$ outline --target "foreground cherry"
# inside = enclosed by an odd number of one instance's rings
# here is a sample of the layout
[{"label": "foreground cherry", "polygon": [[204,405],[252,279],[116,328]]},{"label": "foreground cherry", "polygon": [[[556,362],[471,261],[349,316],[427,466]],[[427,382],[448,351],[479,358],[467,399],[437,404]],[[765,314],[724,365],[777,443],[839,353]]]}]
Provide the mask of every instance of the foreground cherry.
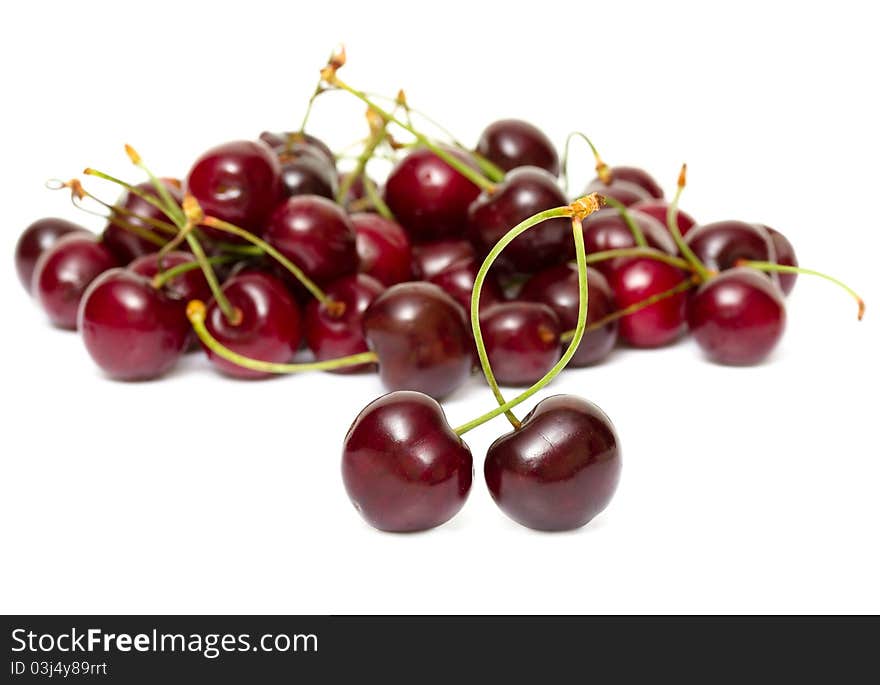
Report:
[{"label": "foreground cherry", "polygon": [[[621,318],[619,325],[619,337],[632,347],[645,348],[659,347],[673,342],[684,332],[685,324],[686,292],[676,292]],[[648,258],[638,258],[627,260],[613,272],[609,280],[618,307],[624,309],[644,302],[650,298],[660,297],[678,287],[686,285],[686,277],[681,270],[664,262]]]},{"label": "foreground cherry", "polygon": [[621,470],[621,454],[618,438],[610,419],[595,404],[571,395],[556,395],[543,400],[526,416],[519,428],[497,439],[489,448],[484,467],[484,475],[492,497],[505,514],[521,525],[541,531],[560,531],[576,529],[584,525],[605,509],[615,493]]},{"label": "foreground cherry", "polygon": [[130,270],[117,268],[105,272],[92,283],[84,294],[78,317],[78,326],[89,354],[101,369],[112,378],[131,381],[152,379],[161,376],[173,366],[184,351],[190,338],[190,326],[179,303],[154,287],[147,278]]},{"label": "foreground cherry", "polygon": [[469,448],[449,425],[441,406],[431,398],[418,392],[396,391],[373,401],[359,414],[349,429],[343,443],[342,476],[347,493],[355,507],[368,523],[378,529],[391,532],[410,532],[426,530],[441,525],[453,517],[463,507],[471,488],[473,477],[473,459]]}]

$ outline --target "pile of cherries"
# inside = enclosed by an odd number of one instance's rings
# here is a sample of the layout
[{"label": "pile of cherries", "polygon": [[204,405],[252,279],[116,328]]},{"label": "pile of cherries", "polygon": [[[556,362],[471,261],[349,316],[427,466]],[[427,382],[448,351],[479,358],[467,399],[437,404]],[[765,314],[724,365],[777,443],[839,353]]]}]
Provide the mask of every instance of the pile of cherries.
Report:
[{"label": "pile of cherries", "polygon": [[[151,179],[135,186],[88,168],[85,173],[123,185],[124,193],[114,205],[101,201],[76,179],[62,184],[80,206],[96,201],[106,210],[107,224],[100,236],[62,218],[39,219],[23,232],[14,254],[19,277],[55,326],[79,331],[91,358],[112,378],[129,381],[159,378],[188,350],[202,348],[218,372],[246,379],[311,370],[378,373],[389,393],[368,405],[355,420],[343,443],[343,480],[352,501],[369,524],[390,531],[424,530],[445,522],[462,507],[472,484],[473,458],[461,434],[505,412],[514,429],[491,445],[485,463],[486,484],[501,509],[519,523],[540,530],[566,530],[584,525],[609,504],[620,474],[620,444],[608,416],[587,400],[561,395],[544,399],[520,422],[511,409],[546,385],[566,364],[578,367],[599,363],[619,344],[645,349],[669,345],[689,330],[707,357],[722,364],[755,364],[769,356],[785,328],[785,301],[799,270],[793,246],[781,233],[761,224],[732,220],[700,224],[677,206],[685,176],[672,203],[652,176],[638,167],[607,167],[596,154],[598,176],[573,203],[559,186],[564,164],[547,136],[530,123],[506,118],[487,126],[473,150],[453,141],[437,142],[413,127],[410,108],[401,93],[390,110],[338,78],[339,56],[324,69],[317,93],[344,91],[368,104],[370,132],[352,169],[340,174],[332,149],[303,129],[217,145],[198,157],[183,180],[154,177],[131,147],[128,155]],[[485,415],[453,431],[437,401],[459,388],[480,365],[500,405]],[[368,172],[372,159],[392,155],[396,164],[380,186]],[[498,386],[532,386],[508,403]],[[391,136],[390,127],[410,133],[414,142],[404,145]],[[305,346],[314,360],[294,362]]]}]

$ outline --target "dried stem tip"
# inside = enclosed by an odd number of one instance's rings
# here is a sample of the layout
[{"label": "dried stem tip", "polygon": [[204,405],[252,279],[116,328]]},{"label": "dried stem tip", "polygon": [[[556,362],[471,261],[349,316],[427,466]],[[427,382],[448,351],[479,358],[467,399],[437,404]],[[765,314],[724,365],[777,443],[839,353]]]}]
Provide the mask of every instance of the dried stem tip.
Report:
[{"label": "dried stem tip", "polygon": [[601,206],[605,204],[605,198],[600,194],[593,192],[572,202],[569,206],[572,212],[572,217],[582,221],[588,216],[598,210]]},{"label": "dried stem tip", "polygon": [[203,211],[196,198],[192,195],[188,193],[183,197],[182,207],[188,224],[195,226],[202,224],[204,217]]},{"label": "dried stem tip", "polygon": [[126,143],[124,147],[127,155],[131,161],[135,165],[140,165],[142,160],[139,154],[133,147]]},{"label": "dried stem tip", "polygon": [[687,168],[687,163],[683,163],[681,168],[677,183],[678,188],[682,189],[686,186]]},{"label": "dried stem tip", "polygon": [[191,321],[204,321],[206,313],[206,308],[204,303],[199,300],[192,300],[187,303],[186,312],[187,318]]}]

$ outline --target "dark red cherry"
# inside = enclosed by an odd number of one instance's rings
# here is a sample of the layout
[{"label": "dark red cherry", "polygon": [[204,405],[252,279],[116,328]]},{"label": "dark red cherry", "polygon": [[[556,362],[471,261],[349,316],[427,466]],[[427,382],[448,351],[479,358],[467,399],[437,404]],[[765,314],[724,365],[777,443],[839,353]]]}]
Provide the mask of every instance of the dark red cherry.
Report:
[{"label": "dark red cherry", "polygon": [[391,390],[407,389],[419,391],[438,399],[448,395],[464,383],[470,373],[472,358],[472,340],[468,323],[462,307],[436,285],[420,282],[408,282],[393,286],[377,297],[365,313],[363,320],[364,329],[369,345],[379,356],[379,373],[384,384]]},{"label": "dark red cherry", "polygon": [[428,280],[457,263],[464,261],[475,261],[476,253],[471,243],[466,240],[444,240],[420,244],[413,246],[413,266],[414,276],[423,280]]},{"label": "dark red cherry", "polygon": [[[519,294],[519,299],[542,303],[550,307],[558,317],[562,331],[573,330],[577,323],[579,303],[578,269],[573,264],[563,264],[538,273],[528,280]],[[618,332],[618,322],[614,320],[599,328],[585,332],[580,345],[568,365],[575,367],[585,366],[599,362],[609,354],[616,343]],[[587,324],[591,324],[613,313],[616,309],[613,293],[606,279],[600,272],[588,267],[588,301]]]},{"label": "dark red cherry", "polygon": [[[236,324],[229,322],[214,301],[209,303],[206,315],[206,325],[210,333],[224,346],[242,355],[264,361],[282,363],[289,362],[299,347],[302,333],[300,315],[297,306],[281,281],[267,273],[247,271],[230,278],[223,286],[223,291],[232,306],[241,313],[241,320]],[[266,377],[272,374],[246,369],[223,359],[206,349],[209,358],[216,368],[231,376],[250,379]]]},{"label": "dark red cherry", "polygon": [[19,280],[28,293],[32,292],[33,275],[36,263],[40,256],[57,242],[62,236],[76,232],[89,233],[86,229],[76,224],[61,218],[43,218],[31,223],[20,236],[15,249],[15,264]]},{"label": "dark red cherry", "polygon": [[290,198],[276,208],[265,232],[265,239],[301,269],[311,278],[319,283],[326,283],[357,271],[358,261],[355,230],[343,208],[328,199],[312,195],[303,195]]},{"label": "dark red cherry", "polygon": [[363,518],[376,529],[392,532],[409,532],[425,530],[441,525],[457,514],[467,499],[473,481],[473,459],[469,448],[451,428],[440,405],[428,396],[417,392],[397,391],[378,398],[362,410],[349,429],[343,444],[342,473],[344,485],[350,499]]},{"label": "dark red cherry", "polygon": [[[413,242],[421,242],[461,236],[466,232],[468,207],[480,193],[479,188],[428,149],[416,149],[398,162],[388,177],[384,190],[384,198],[395,217],[405,229]],[[449,153],[472,165],[467,156],[456,150],[448,149]]]},{"label": "dark red cherry", "polygon": [[61,328],[76,330],[77,314],[82,296],[89,284],[102,273],[118,265],[116,258],[92,233],[76,231],[63,236],[37,259],[33,275],[32,292],[53,324]]},{"label": "dark red cherry", "polygon": [[[170,297],[185,305],[189,301],[195,299],[206,301],[211,298],[211,291],[203,272],[197,268],[185,272],[171,279],[163,288],[164,292]],[[162,259],[162,269],[159,268],[159,257],[157,253],[145,255],[133,261],[128,265],[128,269],[147,278],[151,279],[159,273],[181,265],[194,262],[195,258],[191,253],[179,251],[173,251],[166,254]]]},{"label": "dark red cherry", "polygon": [[[365,274],[356,274],[341,278],[326,287],[325,292],[334,303],[340,303],[345,306],[342,315],[332,312],[313,297],[305,310],[305,335],[307,344],[318,361],[340,358],[369,350],[364,334],[362,322],[364,312],[369,306],[385,289],[379,281]],[[341,373],[350,373],[364,371],[374,368],[370,363],[337,370]]]},{"label": "dark red cherry", "polygon": [[[768,226],[763,226],[769,234],[775,249],[776,262],[781,265],[798,267],[798,262],[794,248],[790,241],[780,232]],[[788,295],[794,287],[797,277],[797,273],[785,273],[779,272],[777,275],[780,286],[784,294]]]},{"label": "dark red cherry", "polygon": [[[679,338],[684,329],[686,299],[686,293],[680,292],[623,317],[619,321],[619,337],[631,346],[642,348],[658,347],[672,342]],[[673,266],[647,257],[627,260],[614,270],[609,280],[618,308],[623,309],[678,286],[685,280],[684,272]]]},{"label": "dark red cherry", "polygon": [[[452,264],[442,271],[432,276],[428,281],[440,287],[461,305],[465,312],[469,313],[471,309],[471,298],[474,284],[479,267],[475,259],[465,259]],[[480,298],[480,311],[505,300],[501,286],[494,274],[490,272],[484,281]]]},{"label": "dark red cherry", "polygon": [[187,346],[190,334],[190,327],[180,304],[153,287],[148,278],[126,269],[116,268],[105,272],[93,281],[84,294],[78,316],[78,326],[89,354],[101,369],[111,377],[127,381],[152,379],[164,374],[175,364]]},{"label": "dark red cherry", "polygon": [[726,271],[702,284],[690,300],[688,307],[688,325],[699,346],[710,359],[721,364],[742,365],[756,364],[766,358],[779,342],[785,327],[785,309],[783,295],[778,287],[761,273],[746,267],[741,267]]},{"label": "dark red cherry", "polygon": [[[509,172],[493,193],[482,192],[469,209],[469,237],[480,253],[485,254],[515,225],[539,212],[566,205],[567,201],[553,176],[546,171],[535,167],[520,167]],[[574,255],[571,220],[566,217],[544,221],[516,238],[504,251],[505,262],[515,271],[529,273],[566,261]]]},{"label": "dark red cherry", "polygon": [[[638,211],[651,216],[656,219],[665,227],[667,226],[667,217],[668,203],[661,199],[652,199],[638,202],[631,206],[632,211]],[[689,214],[677,208],[677,221],[679,230],[682,236],[686,235],[697,223]]]},{"label": "dark red cherry", "polygon": [[572,530],[584,525],[605,509],[615,493],[621,472],[621,451],[614,427],[607,415],[593,403],[572,395],[557,395],[541,400],[523,421],[521,427],[497,439],[489,448],[484,466],[485,479],[493,499],[507,516],[526,527],[546,531]]},{"label": "dark red cherry", "polygon": [[534,302],[517,301],[503,303],[487,308],[480,316],[481,329],[488,357],[496,379],[501,385],[516,386],[528,386],[534,384],[554,366],[561,356],[560,328],[559,319],[549,306]]},{"label": "dark red cherry", "polygon": [[729,220],[700,225],[692,229],[687,236],[686,242],[707,268],[717,271],[733,268],[739,260],[775,261],[775,249],[768,233],[763,226],[734,220]]},{"label": "dark red cherry", "polygon": [[[222,144],[207,151],[199,157],[190,170],[186,182],[187,190],[197,199],[205,213],[257,234],[262,234],[268,219],[282,195],[280,163],[276,155],[263,142],[242,140]],[[230,236],[203,229],[211,235],[230,241]]]},{"label": "dark red cherry", "polygon": [[318,195],[334,201],[338,190],[338,177],[335,167],[328,163],[322,152],[315,147],[300,145],[290,152],[281,155],[281,177],[284,197],[290,197],[300,195]]},{"label": "dark red cherry", "polygon": [[[631,230],[616,208],[604,208],[590,215],[583,222],[585,247],[588,254],[616,249],[635,247],[636,243]],[[670,234],[659,221],[650,216],[631,209],[629,215],[641,230],[649,246],[671,255],[678,253],[675,244]],[[615,258],[594,263],[594,267],[608,277],[625,259]]]},{"label": "dark red cherry", "polygon": [[282,155],[300,147],[307,147],[312,148],[319,153],[329,164],[335,168],[336,158],[330,147],[322,140],[305,132],[264,132],[259,135],[260,140],[268,145],[277,155]]},{"label": "dark red cherry", "polygon": [[[664,196],[664,191],[651,174],[641,168],[629,166],[616,166],[610,168],[612,176],[612,186],[616,182],[623,182],[636,185],[643,189],[650,197],[661,200]],[[596,178],[591,183],[602,183],[600,179]]]},{"label": "dark red cherry", "polygon": [[[127,264],[138,257],[155,252],[160,249],[161,245],[141,237],[125,227],[130,226],[150,233],[164,242],[170,239],[170,235],[158,230],[144,219],[164,222],[173,226],[172,220],[162,211],[134,193],[125,192],[116,204],[131,213],[116,212],[110,219],[102,234],[101,240],[107,248],[111,250],[121,264]],[[179,181],[172,179],[161,179],[163,184],[178,204],[183,200]],[[158,198],[158,194],[151,182],[144,182],[134,187],[151,197]]]},{"label": "dark red cherry", "polygon": [[482,133],[477,144],[476,152],[505,171],[524,166],[533,166],[543,168],[555,177],[559,175],[560,168],[558,153],[549,138],[539,129],[530,123],[516,119],[504,119],[492,123]]},{"label": "dark red cherry", "polygon": [[353,214],[349,217],[356,234],[356,247],[359,260],[359,270],[371,276],[387,286],[410,280],[412,276],[412,252],[409,240],[401,226],[394,221],[373,213],[363,212]]},{"label": "dark red cherry", "polygon": [[638,202],[651,199],[652,195],[638,184],[628,181],[620,179],[614,179],[610,184],[606,184],[596,179],[588,185],[583,194],[595,192],[599,193],[604,196],[614,198],[623,205],[628,207]]}]

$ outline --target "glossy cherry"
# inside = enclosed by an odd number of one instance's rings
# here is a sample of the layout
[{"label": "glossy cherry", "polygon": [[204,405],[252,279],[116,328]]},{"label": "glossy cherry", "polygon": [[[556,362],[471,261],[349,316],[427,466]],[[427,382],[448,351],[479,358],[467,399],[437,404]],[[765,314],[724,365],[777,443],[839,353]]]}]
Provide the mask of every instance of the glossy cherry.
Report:
[{"label": "glossy cherry", "polygon": [[[583,222],[585,247],[588,254],[616,249],[635,247],[636,242],[632,232],[618,210],[613,208],[604,208],[587,217]],[[670,234],[659,221],[648,215],[631,209],[629,215],[642,232],[649,246],[671,255],[677,254],[677,249]],[[606,277],[610,277],[612,273],[625,259],[615,258],[594,263],[595,268],[603,273]]]},{"label": "glossy cherry", "polygon": [[145,380],[155,378],[167,372],[177,361],[185,349],[190,337],[190,326],[179,304],[151,285],[149,279],[128,269],[116,268],[105,272],[93,281],[84,294],[78,316],[78,326],[89,354],[101,369],[111,377],[121,380]]},{"label": "glossy cherry", "polygon": [[607,507],[615,492],[621,472],[621,454],[618,438],[612,423],[605,413],[593,403],[571,395],[556,395],[543,400],[523,419],[521,427],[497,439],[489,448],[484,466],[485,479],[494,500],[507,516],[526,527],[544,531],[559,531],[576,529],[586,524]]},{"label": "glossy cherry", "polygon": [[[687,295],[682,291],[623,317],[619,321],[619,337],[631,346],[642,348],[651,348],[666,345],[679,338],[684,329]],[[685,278],[684,272],[673,266],[650,258],[637,258],[627,260],[614,270],[609,280],[618,307],[622,309],[641,302],[648,298],[665,292],[681,284]]]},{"label": "glossy cherry", "polygon": [[534,302],[517,301],[503,303],[487,308],[480,316],[481,330],[490,364],[499,384],[510,386],[528,386],[538,381],[556,364],[562,353],[559,319],[551,308],[546,305]]},{"label": "glossy cherry", "polygon": [[[201,269],[196,268],[187,271],[174,277],[163,286],[164,293],[184,306],[189,301],[195,299],[206,301],[211,298],[211,291],[207,281]],[[161,270],[159,266],[159,257],[157,253],[148,254],[134,260],[128,265],[128,269],[147,278],[151,279],[159,273],[180,265],[194,262],[195,258],[191,253],[179,251],[171,251],[162,257]]]},{"label": "glossy cherry", "polygon": [[[227,320],[215,301],[209,302],[205,323],[210,333],[224,346],[244,356],[264,361],[282,363],[288,363],[299,348],[302,332],[300,314],[296,304],[285,288],[283,282],[267,273],[251,271],[245,271],[229,279],[222,289],[230,303],[239,313],[240,321],[234,323]],[[231,376],[250,379],[266,377],[272,374],[246,369],[221,358],[206,348],[207,355],[216,368]]]},{"label": "glossy cherry", "polygon": [[357,271],[358,263],[355,229],[343,208],[326,198],[313,195],[302,195],[289,198],[277,208],[272,215],[265,232],[265,239],[301,269],[312,279],[319,283],[326,283]]},{"label": "glossy cherry", "polygon": [[689,301],[687,315],[689,328],[699,346],[710,359],[721,364],[740,365],[756,364],[765,359],[776,346],[784,332],[786,316],[783,295],[779,287],[760,273],[745,266],[726,271],[702,284]]},{"label": "glossy cherry", "polygon": [[353,214],[349,217],[356,234],[356,248],[359,260],[359,271],[371,276],[387,286],[410,280],[412,276],[412,252],[410,242],[403,228],[394,221],[373,213],[363,212]]},{"label": "glossy cherry", "polygon": [[[768,226],[763,226],[769,234],[775,249],[776,262],[781,265],[798,267],[798,262],[794,248],[790,241],[780,232]],[[778,278],[779,284],[784,294],[788,295],[793,289],[797,279],[797,273],[788,273],[780,272],[776,274]]]},{"label": "glossy cherry", "polygon": [[[431,151],[427,149],[416,149],[397,163],[387,179],[384,190],[384,198],[395,217],[405,229],[413,242],[421,242],[461,236],[466,232],[468,207],[480,193],[479,188]],[[448,152],[468,164],[472,164],[465,154],[449,148]]]},{"label": "glossy cherry", "polygon": [[334,200],[338,189],[338,175],[334,166],[327,162],[326,158],[320,150],[312,146],[298,145],[292,151],[281,154],[281,178],[284,196],[289,197],[300,195],[317,195]]},{"label": "glossy cherry", "polygon": [[472,358],[472,341],[469,327],[463,308],[436,285],[420,282],[408,282],[393,286],[377,297],[364,314],[363,325],[369,345],[379,356],[379,374],[385,386],[391,390],[415,390],[439,399],[448,395],[464,383],[470,373]]},{"label": "glossy cherry", "polygon": [[[579,303],[579,288],[577,268],[571,264],[563,264],[538,273],[528,280],[519,294],[519,299],[542,303],[548,306],[556,313],[563,331],[573,330],[577,323]],[[599,362],[607,356],[615,346],[618,334],[618,321],[612,320],[599,328],[585,332],[581,342],[569,365],[575,367],[585,366]],[[605,277],[600,272],[588,267],[588,302],[587,325],[591,324],[613,313],[616,309],[613,292]]]},{"label": "glossy cherry", "polygon": [[82,296],[89,284],[102,273],[118,265],[116,258],[93,234],[86,232],[72,232],[61,238],[37,260],[33,273],[32,292],[55,326],[75,330],[77,321],[77,313]]},{"label": "glossy cherry", "polygon": [[476,147],[476,152],[493,163],[504,171],[509,171],[517,167],[532,166],[543,168],[555,177],[559,175],[560,165],[557,150],[547,136],[535,126],[525,121],[514,119],[504,119],[492,123],[482,132]]},{"label": "glossy cherry", "polygon": [[[616,182],[623,182],[636,185],[643,189],[650,197],[661,200],[664,196],[664,192],[661,186],[657,182],[654,177],[642,168],[629,166],[614,166],[609,169],[612,176],[612,185]],[[601,179],[595,178],[592,183],[602,184]]]},{"label": "glossy cherry", "polygon": [[648,200],[654,197],[648,191],[638,184],[628,181],[614,178],[610,184],[606,184],[596,179],[588,185],[583,194],[588,194],[592,192],[597,192],[604,196],[611,197],[628,207],[638,202]]},{"label": "glossy cherry", "polygon": [[734,220],[729,220],[700,225],[689,232],[686,242],[700,260],[709,270],[720,271],[732,268],[741,260],[776,261],[776,255],[774,246],[769,234],[763,226]]},{"label": "glossy cherry", "polygon": [[[144,219],[161,221],[173,226],[171,219],[162,211],[134,193],[125,192],[116,204],[130,213],[115,213],[110,219],[102,234],[102,243],[114,253],[121,264],[126,264],[141,256],[156,252],[162,245],[144,239],[124,226],[128,225],[149,233],[164,241],[170,239],[171,235],[159,231]],[[179,204],[183,200],[179,182],[173,179],[162,179],[161,181],[172,197]],[[147,195],[157,199],[158,194],[151,182],[145,182],[135,186],[138,190]]]},{"label": "glossy cherry", "polygon": [[[199,157],[190,169],[186,182],[187,189],[198,201],[206,215],[214,216],[256,234],[261,235],[269,217],[282,196],[280,164],[278,158],[267,145],[261,142],[241,140],[222,144],[208,150]],[[210,234],[228,241],[233,240],[229,235],[218,233],[210,229],[204,229]]]},{"label": "glossy cherry", "polygon": [[324,141],[317,137],[304,132],[266,132],[260,134],[259,139],[270,147],[277,155],[281,156],[302,147],[308,147],[319,153],[325,159],[327,163],[334,167],[336,162],[334,153]]},{"label": "glossy cherry", "polygon": [[[632,205],[631,209],[651,216],[656,219],[665,227],[667,226],[667,217],[668,203],[661,199],[652,199],[638,202]],[[676,217],[679,230],[683,237],[697,224],[693,217],[680,209],[676,209]]]},{"label": "glossy cherry", "polygon": [[362,517],[375,528],[391,532],[411,532],[425,530],[441,525],[450,519],[462,508],[469,494],[473,479],[473,459],[469,448],[449,425],[441,407],[435,400],[419,392],[397,391],[378,398],[361,411],[347,432],[343,445],[342,460],[342,477],[347,494]]},{"label": "glossy cherry", "polygon": [[[535,167],[520,167],[510,171],[492,193],[482,192],[469,208],[469,237],[480,253],[485,254],[515,225],[539,212],[566,205],[567,201],[553,176],[546,171]],[[567,218],[555,218],[543,222],[516,238],[503,252],[503,262],[515,271],[529,273],[566,261],[573,256],[574,250],[571,232],[571,220]]]},{"label": "glossy cherry", "polygon": [[86,229],[72,222],[59,218],[50,217],[40,219],[29,225],[21,235],[16,245],[14,257],[16,269],[20,282],[28,293],[32,292],[33,273],[39,257],[50,248],[63,236],[71,233],[80,232],[89,233]]},{"label": "glossy cherry", "polygon": [[443,240],[414,245],[412,255],[414,276],[423,280],[428,280],[457,263],[464,261],[475,261],[476,253],[472,244],[467,240]]},{"label": "glossy cherry", "polygon": [[[479,266],[476,260],[472,258],[459,260],[438,273],[434,274],[428,281],[438,286],[455,299],[462,307],[466,313],[470,313],[472,292]],[[501,286],[494,274],[490,272],[484,281],[480,297],[480,311],[505,300]]]},{"label": "glossy cherry", "polygon": [[[363,315],[369,306],[385,289],[382,283],[366,274],[356,274],[343,277],[327,286],[323,292],[335,303],[345,305],[342,314],[333,311],[313,298],[306,307],[304,324],[306,342],[318,361],[339,358],[368,351],[362,323]],[[364,364],[335,370],[339,373],[350,373],[370,370],[374,365]]]}]

